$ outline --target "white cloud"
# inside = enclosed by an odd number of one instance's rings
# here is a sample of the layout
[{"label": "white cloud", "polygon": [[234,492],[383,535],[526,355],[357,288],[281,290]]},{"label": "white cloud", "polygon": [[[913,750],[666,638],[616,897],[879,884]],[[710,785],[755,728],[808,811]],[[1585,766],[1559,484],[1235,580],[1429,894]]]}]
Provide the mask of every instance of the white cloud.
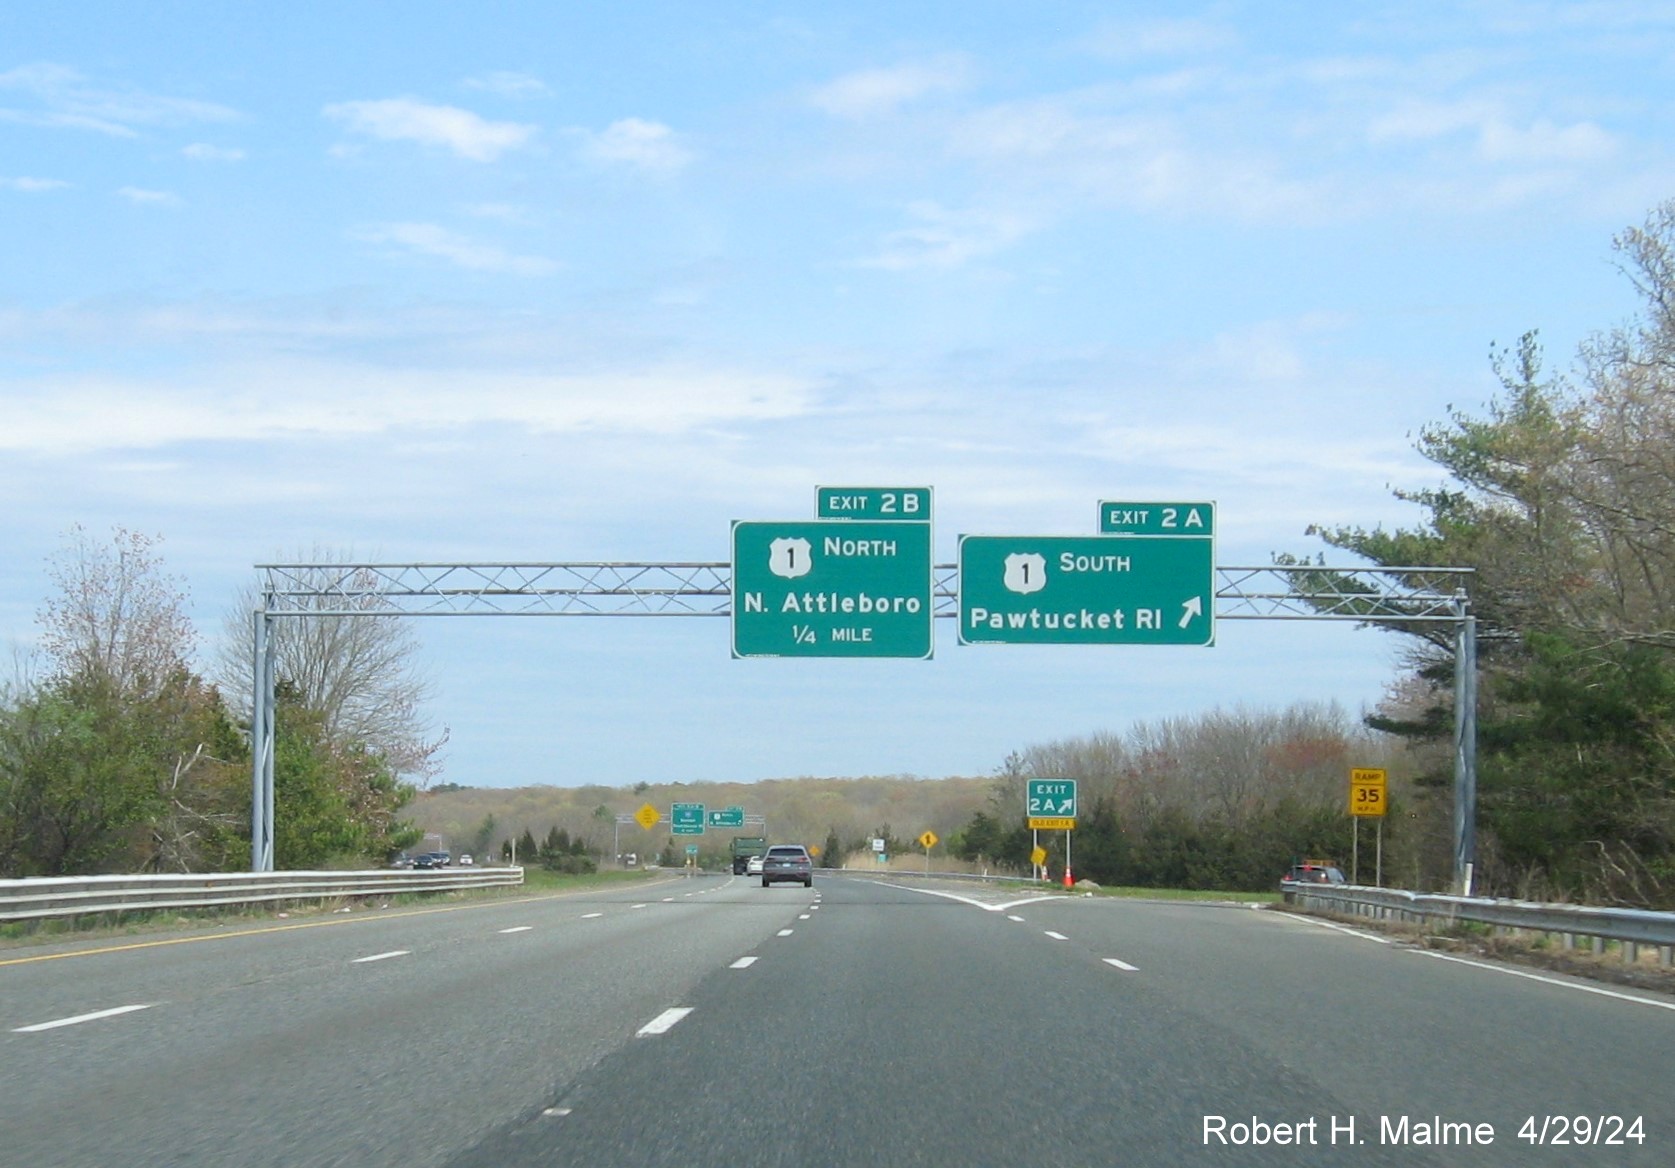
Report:
[{"label": "white cloud", "polygon": [[228,122],[240,119],[238,112],[225,106],[205,101],[158,96],[131,89],[117,90],[95,87],[77,70],[51,63],[34,63],[0,73],[0,90],[13,90],[34,99],[38,108],[28,110],[0,109],[0,120],[49,127],[85,129],[117,137],[138,137],[137,127],[174,126],[203,122]]},{"label": "white cloud", "polygon": [[1312,218],[1341,212],[1317,181],[1292,178],[1283,173],[1280,160],[1262,152],[1259,144],[1222,141],[1219,135],[1209,137],[1171,113],[1102,112],[1106,94],[1093,92],[994,105],[959,120],[948,141],[948,150],[983,165],[999,181],[1030,190],[1037,201],[1057,207],[1075,203],[1134,206],[1176,214],[1206,211],[1245,220]]},{"label": "white cloud", "polygon": [[364,242],[395,245],[410,252],[440,258],[470,270],[526,276],[548,275],[558,267],[554,262],[540,257],[514,255],[494,245],[476,241],[433,224],[417,223],[394,223],[368,228],[355,233],[355,237]]},{"label": "white cloud", "polygon": [[1142,56],[1174,56],[1206,54],[1236,46],[1239,37],[1230,26],[1198,19],[1165,19],[1163,20],[1104,23],[1087,42],[1087,47],[1098,55],[1119,58]]},{"label": "white cloud", "polygon": [[116,191],[119,196],[137,205],[176,207],[182,205],[182,200],[176,195],[170,192],[146,189],[129,186],[124,186]]},{"label": "white cloud", "polygon": [[1029,222],[1017,216],[989,211],[951,211],[932,201],[920,201],[907,206],[914,225],[887,234],[878,253],[858,262],[858,266],[895,271],[925,268],[952,268],[1002,249],[1024,236],[1031,229]]},{"label": "white cloud", "polygon": [[184,442],[245,442],[307,436],[342,436],[410,432],[458,434],[465,427],[510,425],[532,433],[615,432],[673,434],[711,427],[798,417],[812,408],[810,386],[786,376],[729,369],[675,366],[585,374],[554,375],[488,370],[387,369],[342,362],[314,362],[274,358],[154,380],[113,375],[68,377],[6,386],[6,424],[0,427],[0,450],[56,455],[80,451],[154,449]]},{"label": "white cloud", "polygon": [[671,128],[664,124],[631,117],[616,121],[597,134],[582,130],[584,156],[599,162],[634,166],[648,171],[670,173],[683,168],[692,161],[693,154],[680,144],[680,140]]},{"label": "white cloud", "polygon": [[1470,98],[1450,102],[1414,100],[1406,101],[1371,122],[1367,134],[1373,142],[1436,140],[1462,134],[1474,138],[1478,155],[1485,161],[1518,163],[1585,162],[1606,158],[1618,150],[1617,138],[1589,120],[1561,126],[1540,117],[1519,127],[1500,102],[1484,98]]},{"label": "white cloud", "polygon": [[811,104],[834,116],[854,121],[890,114],[906,104],[931,94],[959,92],[969,85],[971,69],[963,57],[944,56],[929,62],[904,64],[892,67],[851,72],[815,89],[810,96]]},{"label": "white cloud", "polygon": [[552,92],[546,84],[532,75],[513,71],[495,71],[479,77],[469,78],[463,83],[466,88],[493,93],[502,97],[521,99],[548,97]]},{"label": "white cloud", "polygon": [[246,157],[245,151],[238,148],[224,148],[205,143],[192,143],[183,148],[181,152],[183,156],[193,161],[226,162],[240,161]]},{"label": "white cloud", "polygon": [[342,103],[326,106],[324,116],[343,123],[352,131],[385,141],[412,141],[431,146],[441,146],[462,157],[481,162],[493,161],[506,151],[524,147],[538,131],[535,126],[506,122],[490,122],[467,110],[451,106],[426,103],[411,97]]},{"label": "white cloud", "polygon": [[34,194],[69,188],[70,184],[62,180],[40,178],[24,176],[0,178],[0,187],[24,193]]},{"label": "white cloud", "polygon": [[1482,127],[1479,134],[1479,152],[1487,160],[1497,162],[1587,162],[1605,158],[1617,152],[1617,139],[1590,121],[1561,127],[1542,118],[1521,129],[1499,121],[1492,121]]}]

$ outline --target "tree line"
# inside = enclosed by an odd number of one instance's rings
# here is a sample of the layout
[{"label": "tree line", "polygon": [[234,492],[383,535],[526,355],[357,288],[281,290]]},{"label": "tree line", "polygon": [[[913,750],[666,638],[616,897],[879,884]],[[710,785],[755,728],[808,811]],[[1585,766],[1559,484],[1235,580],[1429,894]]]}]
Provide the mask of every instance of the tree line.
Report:
[{"label": "tree line", "polygon": [[[191,667],[197,633],[187,617],[185,587],[165,570],[157,538],[118,527],[104,543],[77,526],[48,565],[50,592],[40,611],[39,668],[24,670],[0,691],[0,876],[19,877],[121,872],[247,870],[250,866],[251,765],[247,709],[225,695],[250,693],[249,633],[253,588],[229,616],[220,677],[209,680]],[[411,671],[412,644],[395,622],[366,617],[323,617],[281,625],[277,654],[275,774],[275,864],[288,869],[365,864],[418,841],[421,833],[400,815],[416,790],[411,778],[435,756],[418,717],[420,690]]]},{"label": "tree line", "polygon": [[[1353,827],[1346,816],[1347,774],[1351,766],[1393,766],[1388,744],[1335,706],[1303,704],[1278,713],[1239,709],[1135,725],[1125,734],[1100,734],[1030,747],[1007,758],[994,783],[988,806],[976,812],[947,843],[952,855],[996,869],[1027,873],[1036,843],[1048,853],[1047,867],[1055,879],[1064,872],[1066,839],[1063,831],[1032,832],[1025,823],[1026,784],[1033,777],[1076,777],[1079,815],[1069,843],[1072,875],[1107,885],[1270,891],[1290,864],[1304,858],[1329,858],[1348,868]],[[1393,813],[1385,838],[1385,871],[1412,870],[1422,839],[1413,800],[1397,765]],[[1362,875],[1372,881],[1372,837]]]}]

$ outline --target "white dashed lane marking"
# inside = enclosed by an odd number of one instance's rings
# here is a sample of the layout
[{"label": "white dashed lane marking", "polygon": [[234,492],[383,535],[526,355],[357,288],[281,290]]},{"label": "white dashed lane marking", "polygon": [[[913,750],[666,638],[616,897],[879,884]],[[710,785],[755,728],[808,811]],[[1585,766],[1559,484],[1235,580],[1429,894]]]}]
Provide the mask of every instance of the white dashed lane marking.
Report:
[{"label": "white dashed lane marking", "polygon": [[36,1033],[79,1024],[147,1009],[155,1004],[137,1004],[108,1009],[15,1028],[13,1033]]},{"label": "white dashed lane marking", "polygon": [[1137,967],[1115,958],[1104,958],[1103,962],[1120,970],[1131,972],[1138,972]]},{"label": "white dashed lane marking", "polygon": [[665,1011],[637,1031],[636,1036],[649,1036],[660,1035],[666,1032],[692,1012],[692,1008],[672,1008]]},{"label": "white dashed lane marking", "polygon": [[753,964],[759,959],[755,956],[747,956],[739,959],[732,963],[728,968],[737,969],[742,969],[747,968]]},{"label": "white dashed lane marking", "polygon": [[788,928],[777,931],[777,936],[784,937],[792,935],[795,930]]},{"label": "white dashed lane marking", "polygon": [[1045,931],[1044,935],[1052,939],[1060,941],[1065,941],[1069,939],[1066,935],[1052,931]]},{"label": "white dashed lane marking", "polygon": [[369,963],[409,955],[411,951],[401,950],[395,950],[354,959],[352,963]]},{"label": "white dashed lane marking", "polygon": [[499,930],[500,934],[513,934],[532,930],[533,926],[518,926]]}]

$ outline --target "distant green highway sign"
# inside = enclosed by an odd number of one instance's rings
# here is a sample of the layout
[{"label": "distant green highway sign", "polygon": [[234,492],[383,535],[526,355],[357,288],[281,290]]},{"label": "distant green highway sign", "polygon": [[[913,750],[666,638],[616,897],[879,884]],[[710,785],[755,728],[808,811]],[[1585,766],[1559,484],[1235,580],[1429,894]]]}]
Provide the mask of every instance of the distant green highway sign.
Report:
[{"label": "distant green highway sign", "polygon": [[930,523],[924,522],[818,520],[733,523],[732,633],[734,657],[900,657],[926,659],[932,655],[932,573]]},{"label": "distant green highway sign", "polygon": [[1135,535],[1082,537],[1014,536],[962,536],[959,543],[960,644],[1114,644],[1211,645],[1214,640],[1214,539]]},{"label": "distant green highway sign", "polygon": [[705,806],[700,803],[673,803],[671,809],[672,834],[703,834]]},{"label": "distant green highway sign", "polygon": [[744,826],[744,811],[742,807],[731,807],[723,809],[712,810],[708,812],[708,826],[719,828],[740,827]]}]

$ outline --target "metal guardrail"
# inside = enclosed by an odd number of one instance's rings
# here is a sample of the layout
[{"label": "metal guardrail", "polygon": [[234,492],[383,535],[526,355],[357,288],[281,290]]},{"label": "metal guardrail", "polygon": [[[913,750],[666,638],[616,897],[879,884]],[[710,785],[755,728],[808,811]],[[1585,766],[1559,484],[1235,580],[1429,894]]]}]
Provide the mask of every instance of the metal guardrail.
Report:
[{"label": "metal guardrail", "polygon": [[1575,948],[1576,937],[1592,938],[1595,952],[1602,952],[1606,940],[1621,942],[1625,961],[1637,961],[1641,945],[1657,946],[1661,965],[1675,964],[1675,913],[1484,898],[1471,898],[1351,885],[1325,885],[1294,881],[1282,881],[1285,903],[1379,919],[1416,922],[1439,921],[1447,923],[1470,922],[1493,927],[1560,936],[1565,949]]},{"label": "metal guardrail", "polygon": [[232,905],[522,885],[522,868],[483,868],[428,870],[300,871],[257,873],[219,873],[70,877],[0,880],[0,922],[133,911]]}]

